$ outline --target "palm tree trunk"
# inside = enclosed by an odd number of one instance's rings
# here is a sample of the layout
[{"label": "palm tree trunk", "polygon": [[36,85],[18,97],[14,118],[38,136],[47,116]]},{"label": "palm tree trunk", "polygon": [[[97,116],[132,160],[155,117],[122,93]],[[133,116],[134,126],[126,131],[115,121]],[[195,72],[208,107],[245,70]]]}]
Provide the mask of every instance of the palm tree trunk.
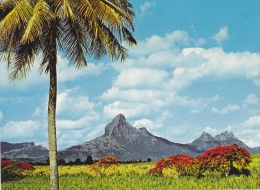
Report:
[{"label": "palm tree trunk", "polygon": [[50,182],[51,190],[58,190],[59,188],[58,163],[57,165],[57,149],[56,130],[56,109],[57,89],[57,80],[56,65],[56,61],[54,64],[50,64],[50,88],[49,95],[48,114],[48,130],[49,146],[49,150],[50,170]]},{"label": "palm tree trunk", "polygon": [[49,67],[50,77],[50,89],[49,93],[48,114],[48,130],[49,146],[49,150],[50,170],[50,184],[51,190],[58,190],[59,188],[59,179],[58,170],[57,153],[57,149],[56,128],[56,110],[57,90],[57,81],[56,62],[57,58],[56,56],[56,52],[54,53],[51,55],[50,64],[49,62],[50,69]]}]

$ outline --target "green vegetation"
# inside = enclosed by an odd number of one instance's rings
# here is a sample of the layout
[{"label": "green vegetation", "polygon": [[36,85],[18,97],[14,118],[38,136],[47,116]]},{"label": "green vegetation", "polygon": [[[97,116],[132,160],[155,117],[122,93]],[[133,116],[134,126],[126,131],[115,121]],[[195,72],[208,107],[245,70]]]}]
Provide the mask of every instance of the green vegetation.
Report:
[{"label": "green vegetation", "polygon": [[[107,189],[105,190],[114,189],[134,189],[138,190],[142,189],[146,190],[155,189],[260,189],[260,154],[252,154],[252,163],[247,167],[251,172],[250,176],[241,175],[239,176],[232,175],[227,177],[222,177],[218,172],[214,175],[209,175],[201,178],[197,178],[193,176],[171,177],[157,177],[148,173],[149,169],[154,168],[157,162],[151,162],[127,164],[122,164],[115,170],[111,170],[107,169],[103,178],[102,178],[91,169],[90,166],[85,165],[79,166],[59,166],[60,176],[60,189],[66,190],[79,189]],[[48,166],[36,166],[36,170],[32,172],[34,176],[30,176],[21,180],[2,183],[2,190],[29,189],[38,189],[42,190],[49,189],[49,181]]]}]

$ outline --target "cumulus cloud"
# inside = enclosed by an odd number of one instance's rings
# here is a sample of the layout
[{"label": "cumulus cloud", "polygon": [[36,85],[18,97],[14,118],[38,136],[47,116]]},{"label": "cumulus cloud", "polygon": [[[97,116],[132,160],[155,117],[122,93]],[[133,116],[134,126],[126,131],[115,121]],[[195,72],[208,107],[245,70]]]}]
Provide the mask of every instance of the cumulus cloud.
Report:
[{"label": "cumulus cloud", "polygon": [[[103,63],[93,64],[95,63],[88,63],[87,67],[83,69],[76,69],[69,61],[66,57],[64,57],[60,54],[58,54],[58,61],[57,72],[58,82],[62,82],[71,81],[83,76],[97,76],[101,74],[105,69],[105,64]],[[48,84],[49,76],[44,73],[40,74],[38,69],[39,69],[42,59],[39,55],[35,60],[30,72],[28,72],[25,79],[21,81],[17,81],[15,86],[16,88],[25,89],[29,88],[31,86],[41,85],[44,84]],[[10,89],[10,83],[8,80],[10,70],[9,72],[7,69],[7,63],[1,60],[0,65],[0,85],[5,88],[9,87]]]},{"label": "cumulus cloud", "polygon": [[148,129],[148,131],[153,132],[155,130],[157,130],[163,127],[164,122],[167,118],[172,117],[172,113],[171,115],[169,111],[168,111],[164,111],[166,112],[163,112],[161,116],[157,118],[153,121],[148,119],[143,119],[135,121],[135,122],[133,126],[137,128],[141,128],[144,127]]},{"label": "cumulus cloud", "polygon": [[29,120],[27,121],[22,121],[14,122],[12,121],[6,124],[5,126],[1,127],[1,132],[2,140],[5,140],[5,137],[8,137],[8,139],[13,139],[11,140],[22,138],[31,138],[35,136],[39,131],[42,127],[42,125],[40,122],[36,121]]},{"label": "cumulus cloud", "polygon": [[141,13],[140,14],[141,17],[144,16],[147,11],[153,6],[155,6],[155,3],[146,2],[140,6]]},{"label": "cumulus cloud", "polygon": [[221,44],[222,41],[223,43],[223,41],[228,39],[229,37],[228,32],[228,28],[226,25],[225,27],[221,27],[220,31],[216,34],[215,34],[214,38],[217,43]]},{"label": "cumulus cloud", "polygon": [[260,141],[259,143],[260,133],[260,116],[251,116],[246,120],[240,123],[229,126],[230,129],[234,131],[236,131],[235,134],[240,139],[249,146],[252,147],[260,147]]},{"label": "cumulus cloud", "polygon": [[105,64],[103,63],[93,64],[95,63],[88,63],[87,67],[86,67],[82,69],[76,69],[69,61],[66,57],[61,57],[63,56],[58,55],[58,63],[59,63],[57,68],[58,74],[57,72],[58,81],[60,82],[64,82],[74,80],[79,77],[84,76],[97,76],[101,74],[105,69]]},{"label": "cumulus cloud", "polygon": [[[110,118],[119,113],[124,113],[129,117],[135,117],[140,113],[142,116],[164,110],[170,106],[177,105],[191,108],[191,113],[200,113],[200,111],[219,99],[218,95],[211,97],[198,97],[194,98],[180,95],[182,91],[190,86],[195,82],[203,79],[204,81],[208,77],[214,77],[220,79],[224,79],[232,77],[238,77],[253,81],[257,81],[260,75],[260,71],[256,69],[260,67],[260,57],[259,53],[243,52],[225,52],[221,47],[207,49],[197,47],[179,49],[186,45],[195,44],[195,40],[189,36],[186,31],[177,30],[171,33],[167,33],[164,37],[156,35],[139,42],[137,47],[129,49],[130,57],[124,64],[116,63],[108,64],[120,73],[115,79],[111,88],[104,92],[99,98],[108,103],[103,110],[104,115]],[[226,114],[241,109],[239,105],[232,105],[222,108],[213,107],[211,111],[222,114]],[[224,34],[228,32],[228,27],[223,27],[217,36],[220,41],[225,39],[229,36]]]},{"label": "cumulus cloud", "polygon": [[86,128],[91,125],[91,122],[98,119],[99,117],[98,113],[96,116],[85,116],[81,118],[80,118],[77,120],[57,120],[57,128],[58,130],[65,129],[77,129]]},{"label": "cumulus cloud", "polygon": [[90,102],[89,99],[89,97],[82,95],[81,94],[83,93],[80,93],[80,88],[76,88],[78,87],[71,89],[67,89],[64,91],[58,94],[57,99],[57,115],[69,116],[74,117],[72,116],[79,117],[80,117],[87,114],[90,116],[96,115],[96,113],[94,110],[95,104]]},{"label": "cumulus cloud", "polygon": [[144,88],[151,87],[160,87],[162,83],[164,83],[165,78],[169,75],[168,74],[166,71],[162,70],[153,69],[145,68],[146,69],[140,68],[128,68],[130,69],[123,70],[114,83],[115,86],[124,88],[127,87],[131,88],[132,87],[138,88],[139,87],[146,87]]},{"label": "cumulus cloud", "polygon": [[212,109],[213,112],[223,114],[228,114],[230,112],[240,110],[240,106],[238,105],[236,105],[228,104],[227,107],[221,108],[223,109],[218,109],[214,107]]},{"label": "cumulus cloud", "polygon": [[123,101],[115,101],[115,102],[108,104],[110,105],[104,106],[103,113],[103,115],[107,118],[113,118],[117,115],[121,113],[125,115],[128,118],[142,116],[146,116],[154,111],[154,109],[156,109],[152,104],[146,103],[131,103]]},{"label": "cumulus cloud", "polygon": [[256,105],[259,101],[259,97],[258,97],[253,93],[251,93],[251,95],[250,93],[244,101],[245,105],[246,104]]}]

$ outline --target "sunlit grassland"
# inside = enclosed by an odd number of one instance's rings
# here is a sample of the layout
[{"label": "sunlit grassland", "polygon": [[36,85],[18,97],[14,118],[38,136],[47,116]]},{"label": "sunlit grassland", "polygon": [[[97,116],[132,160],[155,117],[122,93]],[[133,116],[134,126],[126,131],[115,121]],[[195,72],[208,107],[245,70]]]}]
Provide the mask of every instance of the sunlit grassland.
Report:
[{"label": "sunlit grassland", "polygon": [[[80,166],[59,166],[60,184],[60,189],[64,190],[83,189],[107,189],[105,190],[114,189],[134,189],[138,190],[165,189],[260,189],[260,154],[252,154],[253,161],[248,168],[251,172],[251,175],[247,177],[243,175],[237,176],[221,177],[219,174],[211,175],[198,179],[192,176],[176,177],[156,177],[149,174],[148,170],[156,166],[156,162],[152,162],[129,164],[121,164],[116,170],[112,169],[107,169],[102,177],[102,178],[88,167],[84,165]],[[2,183],[2,189],[8,189],[12,190],[19,189],[44,189],[49,189],[49,172],[47,166],[37,166],[31,177],[30,175],[22,180]]]}]

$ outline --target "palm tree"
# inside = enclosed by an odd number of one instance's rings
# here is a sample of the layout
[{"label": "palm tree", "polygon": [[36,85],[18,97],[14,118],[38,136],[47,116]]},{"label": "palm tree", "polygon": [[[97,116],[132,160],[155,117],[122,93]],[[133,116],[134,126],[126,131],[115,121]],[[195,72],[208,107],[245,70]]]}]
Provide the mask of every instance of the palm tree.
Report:
[{"label": "palm tree", "polygon": [[76,68],[82,68],[87,66],[86,58],[89,56],[99,59],[107,53],[112,60],[121,58],[123,62],[127,56],[127,49],[120,44],[123,40],[131,45],[138,44],[129,30],[134,30],[133,22],[134,12],[130,10],[133,6],[126,0],[5,0],[0,3],[0,60],[5,60],[10,71],[9,80],[13,82],[26,78],[26,75],[33,65],[36,56],[41,55],[42,59],[39,69],[40,73],[44,72],[50,76],[50,84],[48,108],[48,131],[49,149],[50,171],[50,183],[51,189],[59,189],[58,169],[57,160],[56,119],[57,78],[57,73],[56,69],[57,61],[57,51],[64,51],[69,59]]}]

